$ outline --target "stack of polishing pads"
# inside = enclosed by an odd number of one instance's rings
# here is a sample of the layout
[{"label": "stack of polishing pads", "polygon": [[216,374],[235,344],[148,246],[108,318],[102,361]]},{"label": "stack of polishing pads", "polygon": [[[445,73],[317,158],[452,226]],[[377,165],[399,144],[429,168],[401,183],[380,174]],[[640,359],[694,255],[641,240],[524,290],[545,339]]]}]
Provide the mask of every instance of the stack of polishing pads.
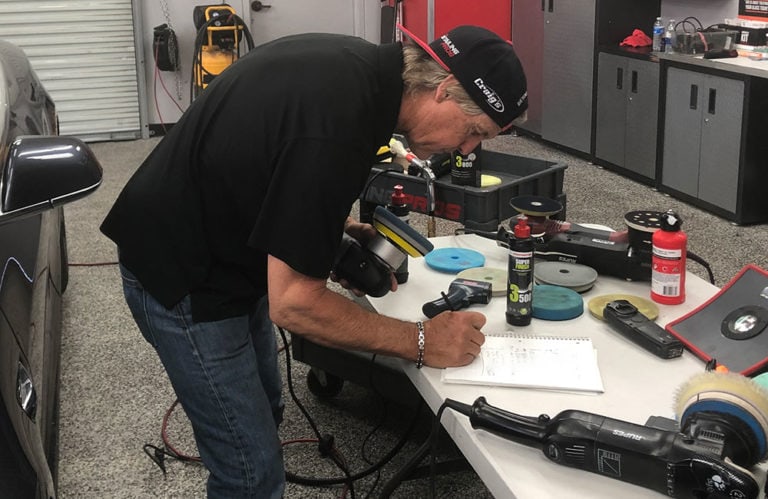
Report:
[{"label": "stack of polishing pads", "polygon": [[584,265],[564,262],[546,262],[536,262],[534,269],[534,279],[536,284],[533,291],[533,317],[541,319],[554,321],[567,320],[580,316],[583,312],[583,301],[580,293],[590,290],[597,279],[597,272],[593,269]]},{"label": "stack of polishing pads", "polygon": [[585,292],[592,288],[597,279],[598,275],[596,271],[592,268],[584,265],[565,262],[545,261],[543,262],[536,262],[534,269],[534,276],[536,283],[555,286],[559,286],[570,289],[579,293]]}]

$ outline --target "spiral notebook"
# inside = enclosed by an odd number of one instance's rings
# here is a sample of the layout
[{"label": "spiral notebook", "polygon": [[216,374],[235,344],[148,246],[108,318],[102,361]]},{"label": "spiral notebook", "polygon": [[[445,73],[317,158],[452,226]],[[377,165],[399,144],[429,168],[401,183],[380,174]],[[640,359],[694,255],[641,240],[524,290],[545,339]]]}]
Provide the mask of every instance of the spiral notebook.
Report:
[{"label": "spiral notebook", "polygon": [[551,336],[530,336],[507,334],[509,335],[487,335],[479,356],[469,365],[460,367],[443,369],[442,382],[450,383],[492,385],[574,391],[604,392],[604,389],[597,361],[597,353],[590,338],[555,337]]}]

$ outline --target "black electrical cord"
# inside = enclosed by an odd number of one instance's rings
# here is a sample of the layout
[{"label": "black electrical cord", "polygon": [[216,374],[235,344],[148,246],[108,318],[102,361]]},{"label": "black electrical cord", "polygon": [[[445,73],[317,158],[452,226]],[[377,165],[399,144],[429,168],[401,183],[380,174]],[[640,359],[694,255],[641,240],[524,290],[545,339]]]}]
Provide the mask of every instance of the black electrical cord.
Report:
[{"label": "black electrical cord", "polygon": [[479,236],[485,238],[496,240],[498,239],[498,232],[484,231],[479,230],[475,229],[471,229],[466,227],[460,227],[454,230],[454,235],[470,234],[474,234]]},{"label": "black electrical cord", "polygon": [[403,171],[399,168],[392,167],[390,168],[383,168],[371,176],[367,179],[366,183],[361,192],[361,199],[365,201],[367,197],[370,187],[375,179],[384,174],[391,172],[399,173]]},{"label": "black electrical cord", "polygon": [[[189,455],[179,452],[171,442],[167,431],[171,415],[179,403],[178,397],[166,411],[161,424],[161,437],[163,444],[162,448],[156,446],[152,444],[145,444],[143,447],[144,452],[158,465],[164,474],[166,474],[164,462],[166,457],[185,462],[194,462],[201,463],[202,459],[198,456],[194,455]],[[278,354],[283,351],[283,348],[279,348]],[[82,264],[86,266],[92,264]]]},{"label": "black electrical cord", "polygon": [[697,255],[689,250],[686,250],[686,254],[687,258],[698,263],[704,267],[707,272],[710,284],[715,284],[715,278],[713,272],[709,263],[701,257]]},{"label": "black electrical cord", "polygon": [[[312,478],[300,476],[286,471],[286,479],[296,484],[310,486],[327,486],[344,484],[354,499],[355,495],[353,483],[374,473],[379,474],[366,497],[370,496],[379,479],[381,470],[403,447],[415,428],[418,421],[418,417],[424,401],[420,400],[413,419],[406,430],[388,453],[377,462],[373,463],[366,469],[353,475],[349,471],[342,455],[335,449],[333,436],[321,435],[316,425],[307,411],[299,400],[294,390],[291,372],[290,356],[288,351],[290,343],[287,338],[283,329],[278,327],[284,346],[280,351],[286,351],[287,384],[292,398],[309,423],[317,437],[316,439],[305,439],[283,442],[283,446],[294,443],[317,443],[323,456],[328,457],[340,468],[344,476],[333,478]],[[163,447],[159,447],[148,443],[143,446],[143,450],[162,471],[166,475],[165,459],[170,458],[184,462],[202,462],[198,456],[188,455],[179,452],[170,441],[167,435],[167,428],[170,417],[179,402],[177,398],[166,412],[162,424],[161,432]],[[366,442],[382,424],[383,416],[378,425],[368,435],[362,444],[364,448]],[[381,395],[376,389],[371,378],[371,385],[377,393]]]},{"label": "black electrical cord", "polygon": [[[379,471],[385,465],[390,462],[395,455],[400,451],[415,428],[418,422],[418,416],[424,401],[420,401],[415,415],[405,432],[401,436],[394,446],[375,464],[357,473],[342,477],[324,478],[311,478],[300,476],[286,470],[286,479],[291,482],[301,485],[316,486],[325,486],[345,484],[351,488],[352,483]],[[298,399],[293,388],[290,355],[286,355],[286,379],[290,395],[306,418],[321,442],[328,441],[328,438],[321,438],[320,434],[313,420]],[[285,332],[279,325],[277,328],[285,344],[287,341],[287,337]]]},{"label": "black electrical cord", "polygon": [[[368,441],[379,429],[385,422],[389,405],[385,396],[380,392],[375,383],[374,372],[377,354],[371,356],[368,382],[371,389],[375,394],[379,396],[379,400],[383,401],[383,406],[379,420],[366,437],[361,446],[361,454],[366,462],[371,465],[375,465],[372,461],[368,459],[365,453],[365,446]],[[367,494],[364,499],[369,499],[372,495],[378,484],[381,479],[381,468],[384,466],[379,466],[376,472],[376,478],[370,486]],[[424,406],[423,399],[419,396],[417,404],[414,408],[414,428]],[[410,430],[400,438],[404,441],[411,435],[412,431]]]},{"label": "black electrical cord", "polygon": [[157,114],[164,132],[167,133],[167,131],[157,98],[157,82],[159,81],[163,89],[166,94],[176,106],[179,111],[183,114],[184,110],[175,100],[168,90],[161,76],[158,62],[159,44],[155,49],[155,59],[153,85],[153,98]]},{"label": "black electrical cord", "polygon": [[692,26],[694,32],[703,31],[703,26],[701,22],[700,22],[697,17],[689,16],[676,23],[675,28],[677,29],[678,26],[682,26],[683,31],[687,33],[688,31],[685,26]]},{"label": "black electrical cord", "polygon": [[430,498],[436,497],[435,488],[435,478],[436,474],[434,457],[436,452],[439,439],[439,433],[441,425],[440,420],[445,409],[449,407],[448,402],[443,402],[435,415],[433,423],[429,434],[427,438],[416,450],[411,457],[389,481],[380,494],[379,499],[388,499],[394,491],[408,476],[412,471],[424,458],[425,454],[430,453],[430,458],[429,476],[430,484]]},{"label": "black electrical cord", "polygon": [[[373,354],[370,360],[370,364],[368,372],[368,383],[374,393],[380,398],[377,399],[383,403],[380,411],[378,411],[379,415],[378,421],[369,432],[364,439],[360,447],[360,453],[364,461],[369,465],[373,465],[374,461],[367,456],[366,449],[367,445],[370,440],[378,431],[383,425],[388,415],[388,404],[385,398],[375,385],[374,372],[377,354]],[[376,476],[365,497],[365,499],[369,498],[378,484],[381,478],[381,469],[376,470]]]},{"label": "black electrical cord", "polygon": [[430,445],[429,489],[431,498],[436,498],[436,463],[435,456],[437,451],[441,424],[442,413],[448,406],[445,401],[443,403],[436,413],[432,429],[431,430],[428,441]]}]

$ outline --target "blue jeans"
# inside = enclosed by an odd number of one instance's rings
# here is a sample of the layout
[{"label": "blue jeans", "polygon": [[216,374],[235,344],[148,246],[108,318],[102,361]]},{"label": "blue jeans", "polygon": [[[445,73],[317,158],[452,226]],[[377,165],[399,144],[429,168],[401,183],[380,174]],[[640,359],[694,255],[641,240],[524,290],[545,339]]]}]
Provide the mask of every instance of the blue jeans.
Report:
[{"label": "blue jeans", "polygon": [[283,406],[276,342],[272,323],[269,319],[267,297],[261,298],[251,314],[212,322],[196,323],[192,321],[189,295],[169,310],[155,300],[129,271],[120,266],[126,301],[143,336],[155,349],[169,377],[176,394],[191,423],[200,456],[209,472],[207,491],[209,498],[279,498],[283,494],[285,483],[282,449],[277,429],[282,420]]}]

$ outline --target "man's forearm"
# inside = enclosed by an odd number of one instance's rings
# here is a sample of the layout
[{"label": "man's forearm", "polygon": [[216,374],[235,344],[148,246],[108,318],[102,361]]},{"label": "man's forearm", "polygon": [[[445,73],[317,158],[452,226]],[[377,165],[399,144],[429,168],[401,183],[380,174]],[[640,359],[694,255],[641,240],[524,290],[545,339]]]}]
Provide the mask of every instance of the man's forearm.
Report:
[{"label": "man's forearm", "polygon": [[328,289],[315,291],[304,303],[298,305],[294,302],[288,307],[274,313],[273,320],[276,324],[321,345],[352,350],[359,350],[415,360],[418,352],[417,343],[418,330],[415,324],[376,314],[367,310],[348,298]]}]

